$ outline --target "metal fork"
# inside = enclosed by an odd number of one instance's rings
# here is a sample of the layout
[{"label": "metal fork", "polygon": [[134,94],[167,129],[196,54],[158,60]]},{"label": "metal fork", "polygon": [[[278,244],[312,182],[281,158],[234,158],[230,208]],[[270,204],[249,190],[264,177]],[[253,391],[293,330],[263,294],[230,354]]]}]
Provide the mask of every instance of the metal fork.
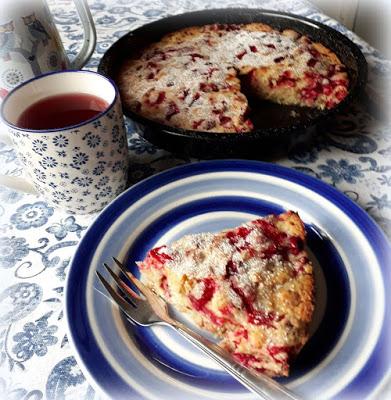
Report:
[{"label": "metal fork", "polygon": [[234,360],[230,354],[219,346],[193,331],[185,325],[174,319],[169,315],[167,304],[163,299],[147,287],[120,263],[117,259],[113,257],[114,262],[116,263],[120,270],[139,290],[142,296],[137,293],[132,289],[117,275],[112,270],[106,263],[103,264],[123,294],[122,297],[114,287],[110,285],[97,270],[96,274],[115,302],[125,314],[132,323],[142,326],[163,325],[169,326],[202,351],[214,360],[242,384],[251,391],[266,400],[298,400],[300,399],[286,388],[267,376],[254,374]]}]

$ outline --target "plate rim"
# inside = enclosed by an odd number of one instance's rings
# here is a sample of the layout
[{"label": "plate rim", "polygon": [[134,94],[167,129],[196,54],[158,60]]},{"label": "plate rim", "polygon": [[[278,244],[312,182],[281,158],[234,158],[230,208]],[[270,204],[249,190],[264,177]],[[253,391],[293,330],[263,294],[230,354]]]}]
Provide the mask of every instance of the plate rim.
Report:
[{"label": "plate rim", "polygon": [[[130,187],[105,207],[85,232],[77,247],[73,256],[65,284],[65,304],[64,311],[69,341],[73,350],[73,355],[77,361],[78,365],[90,383],[98,393],[106,398],[110,398],[110,391],[106,391],[103,385],[95,379],[86,360],[80,355],[78,349],[80,345],[75,335],[69,315],[72,304],[72,296],[68,294],[73,290],[71,279],[77,269],[79,254],[83,247],[83,243],[98,232],[98,241],[102,237],[99,233],[100,221],[108,217],[105,228],[109,228],[112,224],[126,209],[148,193],[171,182],[195,175],[204,174],[212,172],[227,172],[232,171],[258,173],[284,179],[310,189],[330,201],[334,200],[334,205],[350,218],[360,231],[367,233],[366,237],[373,250],[379,265],[382,277],[391,273],[387,269],[387,260],[391,261],[391,243],[373,218],[358,205],[346,195],[324,181],[288,167],[260,161],[233,159],[202,161],[180,165],[160,172],[145,179]],[[138,196],[132,198],[124,207],[116,208],[117,204],[125,199],[134,191],[139,191]],[[370,356],[373,355],[384,330],[387,314],[385,309],[383,317],[383,323],[379,338]],[[372,388],[371,393],[374,393],[387,374],[391,373],[390,367],[377,382],[378,385]],[[361,372],[360,371],[346,387],[349,387]],[[128,387],[127,392],[134,390]],[[112,214],[113,210],[118,212]]]}]

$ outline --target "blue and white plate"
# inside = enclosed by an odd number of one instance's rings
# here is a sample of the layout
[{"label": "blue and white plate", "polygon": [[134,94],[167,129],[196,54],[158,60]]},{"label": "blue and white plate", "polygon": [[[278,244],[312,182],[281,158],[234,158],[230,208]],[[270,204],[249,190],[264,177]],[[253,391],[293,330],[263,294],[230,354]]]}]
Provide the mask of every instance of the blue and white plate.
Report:
[{"label": "blue and white plate", "polygon": [[94,222],[82,240],[74,257],[67,283],[66,311],[71,341],[76,349],[78,362],[84,373],[98,391],[114,399],[236,400],[254,399],[251,394],[210,360],[168,328],[136,328],[124,319],[116,306],[110,301],[95,274],[96,269],[103,272],[102,264],[115,256],[125,261],[129,269],[136,271],[134,261],[143,259],[148,249],[174,240],[186,234],[205,231],[219,231],[263,215],[291,210],[298,211],[308,230],[308,247],[314,263],[317,288],[316,305],[311,338],[293,365],[290,378],[280,380],[296,393],[308,399],[364,399],[378,392],[390,374],[390,354],[391,328],[390,303],[386,302],[385,289],[390,287],[390,245],[381,231],[362,209],[333,188],[307,175],[272,164],[244,161],[213,161],[182,166],[156,175],[130,188],[107,207]]}]

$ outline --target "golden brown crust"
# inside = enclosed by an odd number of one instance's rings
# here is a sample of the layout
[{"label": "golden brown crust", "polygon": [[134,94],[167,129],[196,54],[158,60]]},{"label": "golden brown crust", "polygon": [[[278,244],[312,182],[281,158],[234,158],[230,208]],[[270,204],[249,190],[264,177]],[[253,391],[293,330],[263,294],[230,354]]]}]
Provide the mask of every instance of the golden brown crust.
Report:
[{"label": "golden brown crust", "polygon": [[243,29],[249,31],[271,32],[273,31],[273,28],[266,24],[260,23],[248,23],[250,24],[245,24],[243,25]]},{"label": "golden brown crust", "polygon": [[316,49],[318,52],[329,59],[330,63],[338,65],[342,64],[340,60],[334,52],[333,52],[322,44],[318,42],[314,42],[316,43],[312,43],[312,48]]},{"label": "golden brown crust", "polygon": [[304,224],[300,217],[299,217],[298,213],[292,211],[288,211],[288,212],[281,214],[277,223],[277,227],[282,231],[288,234],[293,236],[297,236],[304,240],[306,235],[305,230]]},{"label": "golden brown crust", "polygon": [[195,27],[187,27],[165,35],[160,41],[160,43],[165,44],[177,44],[185,42],[186,40],[194,38],[196,36],[202,35],[203,33],[202,27],[198,27],[194,26]]}]

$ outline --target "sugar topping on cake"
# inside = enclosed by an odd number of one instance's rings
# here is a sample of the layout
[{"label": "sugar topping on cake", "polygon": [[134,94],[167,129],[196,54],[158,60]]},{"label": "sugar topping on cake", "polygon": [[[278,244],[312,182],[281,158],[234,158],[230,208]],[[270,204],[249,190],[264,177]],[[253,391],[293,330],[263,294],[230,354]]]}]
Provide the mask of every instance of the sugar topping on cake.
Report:
[{"label": "sugar topping on cake", "polygon": [[149,251],[144,261],[138,264],[145,283],[166,300],[193,317],[196,323],[221,337],[220,344],[241,363],[255,372],[265,373],[271,376],[288,376],[290,360],[302,347],[308,338],[308,326],[313,310],[313,289],[312,266],[306,255],[303,243],[305,236],[304,226],[297,214],[292,212],[287,212],[278,216],[273,215],[255,220],[237,227],[217,233],[205,233],[188,235],[168,245],[155,248]]},{"label": "sugar topping on cake", "polygon": [[319,45],[293,31],[280,32],[261,25],[252,24],[248,25],[214,25],[192,28],[192,35],[179,31],[171,39],[164,38],[143,50],[139,57],[126,62],[120,74],[120,89],[124,102],[135,112],[162,123],[193,130],[227,132],[245,132],[254,128],[248,116],[249,111],[247,98],[242,91],[239,75],[248,77],[249,86],[258,97],[283,104],[294,104],[311,107],[330,108],[342,101],[347,93],[348,78],[344,68],[335,55]]},{"label": "sugar topping on cake", "polygon": [[190,278],[200,280],[213,276],[224,277],[232,280],[238,288],[242,289],[246,293],[251,293],[260,285],[267,285],[280,271],[295,270],[301,267],[301,262],[297,260],[291,261],[286,254],[291,247],[291,243],[288,236],[282,234],[271,236],[270,229],[272,218],[262,219],[262,224],[252,223],[243,224],[235,230],[224,232],[217,238],[213,233],[204,233],[185,236],[180,240],[171,244],[170,248],[163,248],[162,253],[168,255],[164,266],[179,275],[185,275]]}]

